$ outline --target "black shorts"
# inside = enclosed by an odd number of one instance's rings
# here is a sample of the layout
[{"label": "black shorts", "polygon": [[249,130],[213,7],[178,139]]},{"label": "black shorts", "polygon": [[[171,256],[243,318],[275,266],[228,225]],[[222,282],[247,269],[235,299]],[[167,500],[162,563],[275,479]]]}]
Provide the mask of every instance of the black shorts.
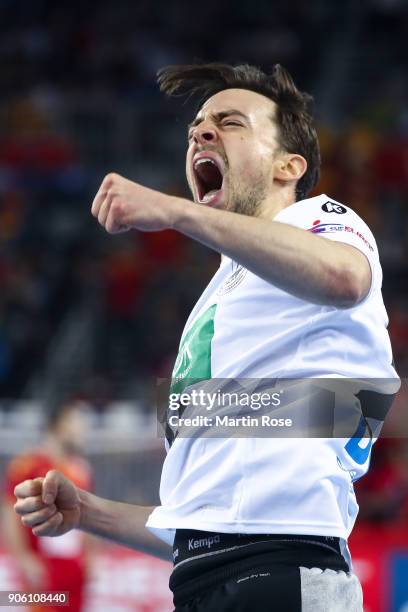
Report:
[{"label": "black shorts", "polygon": [[[339,539],[317,536],[224,534],[185,530],[177,530],[174,544],[175,566],[170,579],[170,586],[174,596],[175,612],[309,612],[330,611],[331,591],[344,593],[345,607],[333,607],[332,610],[361,611],[361,588],[355,576],[349,573],[349,567],[341,554]],[[317,607],[313,593],[317,589],[324,589],[323,607]]]}]

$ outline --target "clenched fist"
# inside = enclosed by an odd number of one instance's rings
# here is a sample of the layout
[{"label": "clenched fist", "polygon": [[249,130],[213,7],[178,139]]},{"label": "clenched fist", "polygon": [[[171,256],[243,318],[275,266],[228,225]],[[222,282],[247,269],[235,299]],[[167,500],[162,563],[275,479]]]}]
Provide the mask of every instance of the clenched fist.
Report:
[{"label": "clenched fist", "polygon": [[92,214],[109,233],[114,234],[126,231],[133,228],[145,231],[159,231],[172,227],[172,221],[178,199],[140,185],[114,173],[110,173],[104,178],[92,204]]},{"label": "clenched fist", "polygon": [[80,525],[81,511],[79,492],[75,485],[58,471],[52,470],[46,474],[45,478],[39,478],[24,481],[15,487],[14,491],[17,501],[14,506],[15,511],[21,516],[21,520],[24,525],[32,528],[32,532],[37,536],[60,536]]}]

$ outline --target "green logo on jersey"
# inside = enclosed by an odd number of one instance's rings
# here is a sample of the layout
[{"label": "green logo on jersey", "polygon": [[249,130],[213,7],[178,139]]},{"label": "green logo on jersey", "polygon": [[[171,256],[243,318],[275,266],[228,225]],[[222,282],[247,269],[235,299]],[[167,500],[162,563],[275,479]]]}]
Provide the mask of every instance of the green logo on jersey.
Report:
[{"label": "green logo on jersey", "polygon": [[171,391],[173,393],[182,393],[187,385],[191,385],[193,381],[206,380],[211,379],[211,343],[214,333],[214,317],[217,305],[215,303],[203,313],[194,323],[182,339],[180,344],[178,356],[173,369]]}]

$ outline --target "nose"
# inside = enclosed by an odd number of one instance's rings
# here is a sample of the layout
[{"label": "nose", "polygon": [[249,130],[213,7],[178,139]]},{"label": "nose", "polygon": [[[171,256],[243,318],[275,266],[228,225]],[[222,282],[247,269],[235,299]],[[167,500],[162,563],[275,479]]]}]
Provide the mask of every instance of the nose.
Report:
[{"label": "nose", "polygon": [[193,133],[193,139],[196,144],[203,144],[215,142],[217,141],[217,133],[215,129],[207,125],[199,124],[201,125],[196,126]]}]

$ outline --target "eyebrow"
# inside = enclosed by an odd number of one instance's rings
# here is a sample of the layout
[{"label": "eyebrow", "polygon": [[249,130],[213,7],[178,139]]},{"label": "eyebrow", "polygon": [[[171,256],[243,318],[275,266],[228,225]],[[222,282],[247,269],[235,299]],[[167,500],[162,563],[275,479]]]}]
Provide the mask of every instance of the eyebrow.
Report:
[{"label": "eyebrow", "polygon": [[[227,110],[214,113],[210,113],[210,117],[214,119],[217,122],[221,121],[225,118],[232,115],[237,115],[243,118],[249,122],[249,117],[241,111],[237,109],[227,109]],[[203,117],[196,117],[196,119],[188,125],[188,130],[199,125],[203,121]]]}]

